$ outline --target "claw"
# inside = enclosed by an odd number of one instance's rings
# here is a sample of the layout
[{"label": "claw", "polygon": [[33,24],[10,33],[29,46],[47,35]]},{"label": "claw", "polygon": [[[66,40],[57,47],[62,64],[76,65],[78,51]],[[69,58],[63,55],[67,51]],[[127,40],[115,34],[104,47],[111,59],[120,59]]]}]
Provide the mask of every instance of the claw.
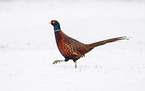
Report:
[{"label": "claw", "polygon": [[55,64],[57,64],[59,61],[59,63],[65,61],[63,60],[56,60],[52,63]]}]

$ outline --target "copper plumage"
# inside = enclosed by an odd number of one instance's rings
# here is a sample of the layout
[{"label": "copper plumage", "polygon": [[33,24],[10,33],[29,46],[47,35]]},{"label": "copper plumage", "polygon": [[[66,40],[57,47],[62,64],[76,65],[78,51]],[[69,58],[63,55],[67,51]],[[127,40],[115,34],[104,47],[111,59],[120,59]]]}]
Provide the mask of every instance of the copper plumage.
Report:
[{"label": "copper plumage", "polygon": [[64,33],[62,31],[60,27],[60,25],[58,21],[54,20],[52,20],[51,23],[54,27],[55,36],[56,40],[57,46],[61,54],[64,56],[65,60],[57,60],[52,63],[54,64],[58,62],[63,62],[63,61],[67,62],[70,58],[71,59],[75,62],[75,67],[76,69],[77,65],[76,63],[78,59],[84,56],[85,56],[85,54],[92,50],[94,48],[98,46],[103,45],[107,43],[114,42],[120,40],[127,40],[128,38],[126,36],[113,38],[97,42],[89,44],[85,44],[78,41],[68,36]]}]

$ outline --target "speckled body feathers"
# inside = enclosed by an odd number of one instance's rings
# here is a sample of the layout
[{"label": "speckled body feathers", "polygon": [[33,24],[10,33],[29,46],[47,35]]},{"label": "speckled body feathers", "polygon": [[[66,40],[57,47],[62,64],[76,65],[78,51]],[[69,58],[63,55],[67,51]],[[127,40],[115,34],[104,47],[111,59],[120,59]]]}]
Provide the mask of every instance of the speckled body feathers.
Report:
[{"label": "speckled body feathers", "polygon": [[91,48],[87,45],[80,42],[70,37],[69,37],[61,31],[56,31],[55,33],[56,41],[58,48],[61,53],[65,58],[66,61],[70,59],[73,59],[74,61],[85,55],[85,53],[89,52]]}]

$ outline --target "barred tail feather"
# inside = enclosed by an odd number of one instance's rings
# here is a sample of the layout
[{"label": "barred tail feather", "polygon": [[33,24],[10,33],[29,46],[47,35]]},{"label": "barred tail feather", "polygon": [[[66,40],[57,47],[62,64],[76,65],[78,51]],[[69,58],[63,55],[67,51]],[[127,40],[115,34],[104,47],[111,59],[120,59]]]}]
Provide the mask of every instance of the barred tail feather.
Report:
[{"label": "barred tail feather", "polygon": [[121,37],[118,37],[105,40],[97,42],[90,44],[89,45],[91,48],[92,49],[95,47],[103,45],[107,43],[116,42],[114,41],[123,40],[129,40],[129,37],[125,36]]}]

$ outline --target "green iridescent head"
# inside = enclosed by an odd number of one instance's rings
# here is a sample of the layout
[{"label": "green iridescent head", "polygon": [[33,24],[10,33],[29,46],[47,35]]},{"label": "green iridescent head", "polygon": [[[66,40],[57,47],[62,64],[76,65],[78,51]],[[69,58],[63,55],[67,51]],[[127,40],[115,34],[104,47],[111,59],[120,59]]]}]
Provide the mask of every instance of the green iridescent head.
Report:
[{"label": "green iridescent head", "polygon": [[61,30],[59,22],[55,20],[52,20],[51,22],[51,26],[52,24],[54,28],[54,31],[60,31]]}]

